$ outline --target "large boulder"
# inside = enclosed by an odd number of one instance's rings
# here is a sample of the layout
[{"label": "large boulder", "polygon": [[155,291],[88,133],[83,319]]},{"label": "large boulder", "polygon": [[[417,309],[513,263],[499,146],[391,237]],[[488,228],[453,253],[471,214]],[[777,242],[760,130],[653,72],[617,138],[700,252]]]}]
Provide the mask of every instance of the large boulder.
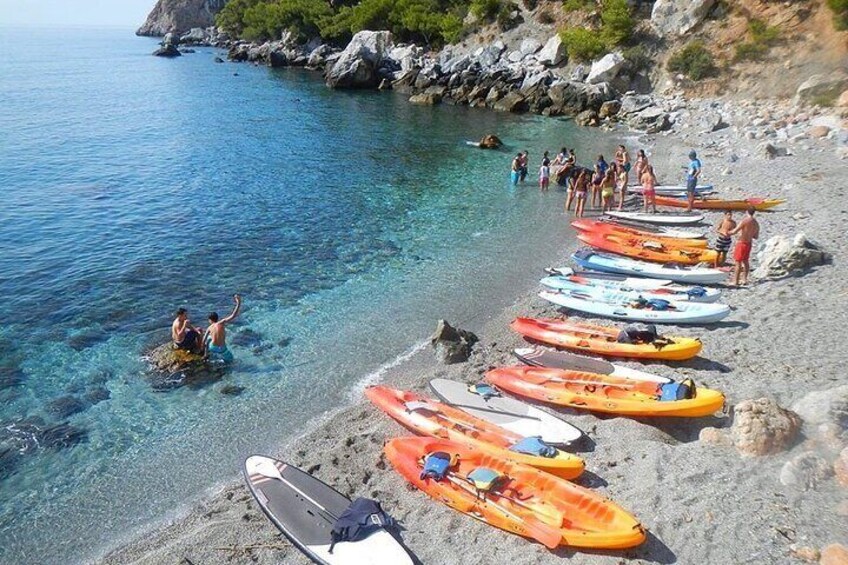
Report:
[{"label": "large boulder", "polygon": [[836,101],[844,90],[848,89],[848,73],[842,72],[836,72],[831,74],[820,74],[811,76],[799,86],[796,92],[798,99],[808,102],[825,101]]},{"label": "large boulder", "polygon": [[178,47],[180,43],[180,38],[174,33],[167,33],[160,45],[160,48],[153,52],[154,57],[155,56],[170,58],[182,56]]},{"label": "large boulder", "polygon": [[653,7],[651,17],[651,25],[659,37],[679,37],[685,35],[699,25],[706,17],[715,4],[717,0],[656,0]]},{"label": "large boulder", "polygon": [[623,114],[629,114],[638,112],[654,104],[653,98],[649,95],[627,94],[621,100],[620,112]]},{"label": "large boulder", "polygon": [[327,85],[332,88],[374,88],[379,84],[380,78],[377,71],[381,63],[386,56],[392,40],[391,32],[386,31],[360,31],[354,35],[350,42],[332,66],[327,72],[326,81]]},{"label": "large boulder", "polygon": [[574,119],[575,123],[580,126],[599,126],[599,118],[598,114],[595,110],[591,109],[587,109],[579,113]]},{"label": "large boulder", "polygon": [[501,41],[497,41],[484,47],[478,48],[474,53],[474,57],[483,69],[487,69],[495,65],[500,60],[502,53],[506,50],[506,46]]},{"label": "large boulder", "polygon": [[416,94],[410,97],[408,101],[413,104],[424,105],[436,105],[442,102],[442,95],[435,92],[421,92],[423,93]]},{"label": "large boulder", "polygon": [[532,55],[539,51],[543,47],[540,41],[534,38],[526,38],[520,43],[519,51],[525,56]]},{"label": "large boulder", "polygon": [[631,126],[636,129],[643,130],[647,133],[655,133],[669,129],[671,125],[670,115],[659,107],[655,106],[650,106],[635,114],[631,114],[628,119]]},{"label": "large boulder", "polygon": [[803,233],[799,233],[791,240],[787,237],[779,235],[771,238],[767,241],[764,248],[758,255],[759,265],[754,273],[755,277],[776,279],[795,274],[800,274],[814,267],[828,263],[831,259],[831,255],[823,250],[813,242],[809,241]]},{"label": "large boulder", "polygon": [[466,361],[470,357],[472,347],[478,340],[477,336],[471,332],[453,327],[446,320],[439,320],[436,330],[430,339],[431,343],[435,350],[436,357],[444,364],[452,364]]},{"label": "large boulder", "polygon": [[159,0],[148,16],[146,21],[135,33],[142,36],[163,36],[168,33],[182,34],[188,32],[194,28],[207,28],[215,24],[215,15],[226,5],[226,0]]},{"label": "large boulder", "polygon": [[610,100],[602,104],[598,112],[600,119],[609,118],[613,117],[617,115],[621,109],[622,105],[620,101],[616,100]]},{"label": "large boulder", "polygon": [[195,27],[188,32],[180,36],[180,44],[185,45],[204,45],[209,43],[211,36],[209,31],[207,28]]},{"label": "large boulder", "polygon": [[746,400],[736,405],[734,409],[734,420],[730,430],[730,436],[738,451],[742,454],[748,456],[760,456],[780,452],[790,447],[798,437],[801,425],[801,418],[795,413],[779,406],[773,399],[761,398],[754,400]]},{"label": "large boulder", "polygon": [[585,82],[592,84],[596,84],[604,82],[609,82],[616,77],[626,64],[626,60],[620,52],[614,52],[606,55],[593,63]]},{"label": "large boulder", "polygon": [[496,149],[500,148],[503,144],[499,137],[492,134],[490,134],[483,137],[479,142],[478,147],[484,149]]},{"label": "large boulder", "polygon": [[535,55],[538,62],[546,66],[551,67],[561,64],[567,57],[567,50],[559,34],[555,34],[547,41],[540,51]]},{"label": "large boulder", "polygon": [[528,105],[525,96],[518,92],[510,92],[495,102],[492,107],[496,110],[507,112],[522,112],[527,110]]},{"label": "large boulder", "polygon": [[821,456],[811,452],[805,452],[796,456],[784,464],[779,474],[779,479],[782,485],[795,487],[800,490],[814,490],[822,482],[829,478],[833,475],[833,471],[829,462]]}]

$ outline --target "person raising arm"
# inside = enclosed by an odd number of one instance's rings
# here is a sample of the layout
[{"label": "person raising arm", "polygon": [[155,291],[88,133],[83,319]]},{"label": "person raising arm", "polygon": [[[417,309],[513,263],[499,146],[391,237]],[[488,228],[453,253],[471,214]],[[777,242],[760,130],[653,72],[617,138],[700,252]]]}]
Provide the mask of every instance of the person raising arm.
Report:
[{"label": "person raising arm", "polygon": [[207,358],[229,362],[233,360],[233,355],[228,349],[226,343],[226,325],[231,322],[239,315],[241,307],[241,298],[239,294],[234,295],[235,306],[231,314],[223,319],[219,319],[217,312],[210,313],[208,317],[210,324],[203,336],[203,341]]}]

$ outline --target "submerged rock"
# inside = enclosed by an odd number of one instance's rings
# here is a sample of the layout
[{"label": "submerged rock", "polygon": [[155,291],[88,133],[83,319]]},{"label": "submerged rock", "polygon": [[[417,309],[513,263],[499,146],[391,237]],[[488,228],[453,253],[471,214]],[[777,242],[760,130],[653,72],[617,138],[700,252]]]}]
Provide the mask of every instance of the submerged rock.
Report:
[{"label": "submerged rock", "polygon": [[55,449],[69,447],[88,440],[88,433],[83,429],[64,423],[46,428],[40,432],[39,438],[43,447]]},{"label": "submerged rock", "polygon": [[10,447],[4,447],[0,446],[0,481],[14,474],[17,470],[21,457],[19,453],[14,449]]},{"label": "submerged rock", "polygon": [[85,393],[84,399],[92,405],[98,404],[100,402],[110,399],[111,393],[108,388],[102,387],[98,387]]},{"label": "submerged rock", "polygon": [[146,359],[150,364],[153,370],[148,376],[151,385],[154,390],[162,392],[171,390],[186,386],[200,387],[205,386],[220,379],[225,372],[226,366],[219,363],[207,363],[202,356],[183,350],[177,349],[169,342],[154,349],[146,355]]},{"label": "submerged rock", "polygon": [[798,437],[801,425],[801,418],[795,413],[779,406],[774,400],[766,398],[742,401],[734,407],[734,418],[730,433],[733,443],[741,454],[748,456],[760,456],[776,453],[784,450],[791,446]]},{"label": "submerged rock", "polygon": [[15,367],[0,367],[0,391],[17,387],[23,384],[24,380],[24,375],[23,371]]},{"label": "submerged rock", "polygon": [[261,334],[249,328],[246,328],[234,334],[229,338],[230,344],[246,347],[258,347],[263,341]]},{"label": "submerged rock", "polygon": [[831,259],[831,255],[823,250],[813,242],[809,241],[803,233],[799,233],[791,241],[785,236],[774,236],[767,241],[763,250],[758,254],[759,264],[753,275],[758,278],[769,278],[773,279],[782,278],[794,274],[800,274],[814,267],[829,263]]},{"label": "submerged rock", "polygon": [[466,361],[470,356],[473,345],[479,340],[476,335],[471,332],[452,327],[446,320],[439,320],[436,330],[430,339],[431,343],[435,350],[436,357],[444,364],[452,364]]},{"label": "submerged rock", "polygon": [[49,402],[45,407],[45,411],[50,415],[58,419],[64,419],[74,414],[84,411],[89,405],[73,395],[66,395]]},{"label": "submerged rock", "polygon": [[218,391],[220,394],[230,396],[237,396],[241,394],[245,389],[245,387],[239,385],[231,384],[226,384],[219,388]]}]

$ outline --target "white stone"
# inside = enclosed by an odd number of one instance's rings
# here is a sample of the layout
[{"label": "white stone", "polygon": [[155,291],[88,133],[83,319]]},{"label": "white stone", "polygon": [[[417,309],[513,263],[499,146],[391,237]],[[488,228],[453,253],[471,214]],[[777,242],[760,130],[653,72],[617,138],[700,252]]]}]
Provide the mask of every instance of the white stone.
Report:
[{"label": "white stone", "polygon": [[593,63],[586,81],[591,84],[607,82],[615,78],[627,62],[620,52],[614,52],[606,55]]},{"label": "white stone", "polygon": [[567,50],[558,33],[550,38],[536,55],[536,59],[541,63],[547,66],[557,66],[565,60],[567,55]]},{"label": "white stone", "polygon": [[542,45],[540,41],[534,38],[525,38],[521,43],[519,48],[520,52],[524,55],[530,55],[535,53],[541,49]]},{"label": "white stone", "polygon": [[651,24],[657,34],[661,37],[678,37],[686,34],[701,23],[715,4],[717,0],[656,0],[653,7],[651,17]]}]

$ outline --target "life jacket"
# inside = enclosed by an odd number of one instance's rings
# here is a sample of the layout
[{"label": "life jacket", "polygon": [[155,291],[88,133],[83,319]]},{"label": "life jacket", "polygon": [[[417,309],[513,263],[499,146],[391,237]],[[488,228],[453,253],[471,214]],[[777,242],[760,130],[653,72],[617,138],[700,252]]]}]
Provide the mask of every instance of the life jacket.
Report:
[{"label": "life jacket", "polygon": [[676,401],[694,398],[696,394],[696,387],[694,381],[691,379],[686,379],[678,383],[677,382],[665,383],[660,386],[660,392],[659,401]]},{"label": "life jacket", "polygon": [[512,451],[548,458],[554,458],[558,454],[558,450],[542,441],[540,436],[532,436],[521,439],[509,448]]},{"label": "life jacket", "polygon": [[449,471],[456,463],[456,457],[446,452],[439,451],[428,454],[424,459],[423,469],[420,475],[420,479],[423,480],[430,478],[439,481],[445,478]]},{"label": "life jacket", "polygon": [[686,294],[690,297],[702,297],[706,295],[706,289],[700,286],[696,286],[691,288],[686,291]]},{"label": "life jacket", "polygon": [[353,501],[334,523],[331,533],[331,544],[328,553],[332,553],[335,543],[347,541],[354,542],[364,539],[376,530],[396,527],[396,521],[383,510],[377,501],[360,497]]},{"label": "life jacket", "polygon": [[467,390],[473,394],[481,396],[484,400],[488,400],[489,398],[501,396],[500,392],[492,386],[486,383],[478,383],[469,386]]}]

